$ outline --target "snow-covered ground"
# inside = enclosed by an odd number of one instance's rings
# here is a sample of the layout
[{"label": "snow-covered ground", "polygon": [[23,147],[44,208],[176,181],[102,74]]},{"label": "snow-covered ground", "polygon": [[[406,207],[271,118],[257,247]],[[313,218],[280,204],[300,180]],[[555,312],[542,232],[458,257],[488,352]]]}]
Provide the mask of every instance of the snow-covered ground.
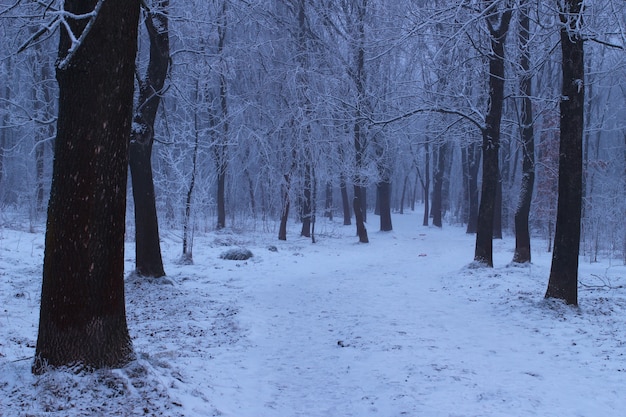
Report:
[{"label": "snow-covered ground", "polygon": [[[181,245],[174,232],[164,232],[163,248],[169,285],[127,277],[127,313],[137,359],[123,369],[85,373],[57,370],[38,377],[30,373],[38,322],[44,231],[35,234],[3,228],[0,234],[0,416],[182,416],[283,417],[396,416],[457,417],[484,416],[601,417],[624,416],[626,403],[626,268],[620,262],[580,263],[580,309],[543,299],[551,260],[543,242],[536,242],[532,267],[511,267],[513,238],[495,241],[495,269],[471,269],[475,238],[450,225],[442,230],[420,226],[421,215],[394,215],[395,232],[376,232],[378,219],[372,215],[369,223],[370,245],[357,244],[354,227],[344,227],[337,223],[319,222],[318,244],[297,236],[296,224],[285,242],[275,240],[275,233],[215,233],[195,236],[193,265],[177,265]],[[241,246],[255,253],[249,261],[229,261],[218,258],[226,249]],[[127,244],[127,271],[133,268],[133,243]]]}]

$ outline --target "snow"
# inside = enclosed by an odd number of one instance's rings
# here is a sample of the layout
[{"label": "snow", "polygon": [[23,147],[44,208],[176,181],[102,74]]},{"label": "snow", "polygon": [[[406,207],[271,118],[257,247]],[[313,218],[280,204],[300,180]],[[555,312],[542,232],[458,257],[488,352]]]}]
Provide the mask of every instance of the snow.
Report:
[{"label": "snow", "polygon": [[[353,228],[329,222],[318,223],[318,244],[297,236],[298,225],[293,225],[287,242],[277,241],[274,233],[246,232],[195,234],[194,265],[177,264],[181,245],[175,232],[164,231],[163,250],[169,279],[161,284],[129,275],[126,280],[127,314],[137,359],[123,369],[87,373],[74,370],[60,370],[34,377],[30,372],[37,332],[44,232],[31,233],[5,228],[0,231],[0,416],[221,416],[244,417],[277,416],[418,416],[441,417],[500,416],[622,416],[626,407],[626,340],[626,268],[616,262],[580,263],[580,309],[543,299],[551,260],[543,242],[535,241],[532,266],[509,266],[514,242],[512,237],[494,241],[494,269],[471,267],[475,239],[459,227],[447,226],[442,230],[420,226],[421,215],[394,215],[395,232],[375,232],[375,215],[369,225],[370,244],[357,244]],[[224,242],[253,251],[254,257],[246,261],[220,260]],[[126,244],[127,271],[133,270],[133,243]]]}]

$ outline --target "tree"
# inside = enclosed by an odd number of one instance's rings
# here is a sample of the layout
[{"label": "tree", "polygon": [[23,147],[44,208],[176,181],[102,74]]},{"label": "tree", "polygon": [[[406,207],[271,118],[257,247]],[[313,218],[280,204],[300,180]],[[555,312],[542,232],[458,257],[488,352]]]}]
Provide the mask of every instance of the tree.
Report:
[{"label": "tree", "polygon": [[578,305],[578,273],[582,196],[582,145],[584,122],[584,68],[583,37],[580,31],[583,9],[579,0],[565,0],[558,2],[560,8],[559,15],[561,23],[560,35],[562,58],[562,91],[560,105],[559,171],[557,213],[554,246],[549,282],[545,297],[563,299],[567,304]]},{"label": "tree", "polygon": [[529,217],[535,178],[534,159],[534,136],[532,103],[531,99],[532,91],[532,76],[530,72],[530,53],[529,49],[530,33],[530,27],[529,4],[528,0],[523,0],[520,7],[519,29],[518,36],[521,50],[520,65],[522,71],[520,82],[521,108],[520,121],[520,130],[522,145],[522,180],[518,204],[515,214],[515,237],[516,241],[513,262],[520,263],[527,263],[531,261],[531,248],[529,228]]},{"label": "tree", "polygon": [[135,231],[136,273],[142,276],[160,277],[165,275],[162,261],[152,168],[152,151],[154,140],[154,125],[169,66],[169,40],[168,21],[166,10],[170,0],[158,0],[153,9],[146,10],[145,23],[149,38],[150,49],[149,60],[145,77],[139,80],[139,93],[133,120],[129,152],[129,158],[135,213]]},{"label": "tree", "polygon": [[475,253],[474,260],[491,267],[493,266],[493,244],[492,240],[497,183],[499,179],[499,165],[498,156],[500,144],[500,129],[504,96],[504,60],[505,50],[504,46],[512,13],[507,1],[504,11],[498,13],[496,3],[487,0],[488,17],[486,21],[490,36],[489,71],[488,81],[489,101],[488,109],[485,119],[485,127],[482,132],[483,138],[482,146],[483,158],[483,176],[477,226]]},{"label": "tree", "polygon": [[122,365],[132,358],[132,347],[126,323],[124,291],[124,240],[129,137],[131,128],[138,21],[140,0],[65,0],[64,5],[66,24],[62,26],[59,47],[59,59],[56,71],[60,94],[52,185],[48,212],[39,329],[33,369],[35,373],[44,372],[48,366],[79,365],[88,367],[113,367]]}]

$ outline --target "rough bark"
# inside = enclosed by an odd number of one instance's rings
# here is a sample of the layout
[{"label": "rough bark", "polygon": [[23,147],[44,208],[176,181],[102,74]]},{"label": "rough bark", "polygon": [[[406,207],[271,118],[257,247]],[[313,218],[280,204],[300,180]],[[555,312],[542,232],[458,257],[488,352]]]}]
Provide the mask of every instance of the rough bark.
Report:
[{"label": "rough bark", "polygon": [[169,66],[169,42],[168,19],[164,11],[168,6],[170,0],[160,0],[155,10],[148,11],[145,20],[146,28],[149,36],[150,48],[150,55],[147,70],[144,79],[139,81],[139,93],[133,120],[135,128],[131,131],[129,154],[129,162],[135,211],[135,235],[136,273],[141,276],[160,277],[165,275],[161,252],[156,200],[151,160],[154,137],[154,125]]},{"label": "rough bark", "polygon": [[[131,128],[138,19],[140,2],[136,0],[108,0],[103,2],[89,32],[72,56],[67,56],[71,43],[65,28],[61,30],[59,47],[60,63],[57,69],[59,88],[59,110],[52,184],[47,223],[39,329],[33,371],[40,374],[49,366],[75,365],[89,367],[116,367],[124,364],[132,358],[132,347],[126,323],[124,291],[124,241],[129,137]],[[65,11],[76,14],[90,13],[96,7],[97,0],[65,0]],[[67,19],[74,33],[81,34],[88,21]]]},{"label": "rough bark", "polygon": [[562,98],[560,104],[560,132],[558,192],[557,213],[553,254],[549,281],[545,298],[559,298],[572,305],[578,305],[578,273],[582,195],[582,144],[584,121],[584,66],[583,39],[577,28],[578,21],[582,12],[579,0],[567,0],[562,3],[560,18],[563,25],[560,32],[562,55]]},{"label": "rough bark", "polygon": [[520,17],[519,39],[521,51],[520,66],[523,72],[520,82],[521,104],[521,113],[520,118],[521,124],[522,154],[522,178],[519,199],[515,214],[515,247],[513,262],[520,263],[531,263],[531,246],[529,228],[529,217],[535,178],[534,159],[534,133],[532,103],[530,98],[532,94],[532,76],[530,72],[530,52],[528,47],[530,31],[529,5],[527,0],[521,4]]}]

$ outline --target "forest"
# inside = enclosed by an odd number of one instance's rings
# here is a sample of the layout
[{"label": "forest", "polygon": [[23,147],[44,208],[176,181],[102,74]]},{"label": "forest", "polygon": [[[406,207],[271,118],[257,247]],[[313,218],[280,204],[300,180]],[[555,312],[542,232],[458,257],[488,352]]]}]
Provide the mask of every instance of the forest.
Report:
[{"label": "forest", "polygon": [[42,374],[52,367],[79,364],[92,368],[125,366],[134,355],[125,312],[125,278],[169,282],[170,270],[194,265],[206,235],[272,236],[271,247],[297,242],[313,246],[328,238],[329,230],[349,230],[362,248],[390,238],[380,233],[400,233],[397,220],[414,231],[460,229],[475,244],[464,264],[487,271],[504,266],[497,252],[501,242],[511,242],[506,264],[531,265],[535,256],[551,258],[544,279],[545,296],[576,306],[579,302],[581,264],[626,264],[626,2],[615,0],[422,0],[385,2],[374,0],[187,0],[0,0],[0,230],[45,234],[40,319],[32,372]]}]

